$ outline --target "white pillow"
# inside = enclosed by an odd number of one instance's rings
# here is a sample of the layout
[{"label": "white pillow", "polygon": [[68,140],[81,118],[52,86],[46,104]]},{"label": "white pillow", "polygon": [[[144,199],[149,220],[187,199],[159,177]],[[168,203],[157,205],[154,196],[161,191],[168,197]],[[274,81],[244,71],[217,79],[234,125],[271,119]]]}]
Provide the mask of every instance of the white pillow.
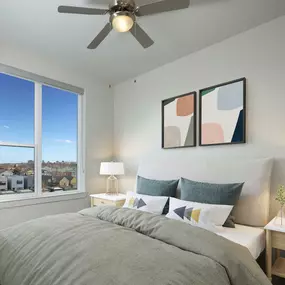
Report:
[{"label": "white pillow", "polygon": [[139,210],[152,213],[161,215],[168,199],[168,197],[156,196],[143,195],[135,193],[136,192],[128,192],[127,195],[125,203],[123,207],[124,208],[136,209]]},{"label": "white pillow", "polygon": [[194,226],[198,226],[212,231],[216,231],[214,226],[222,226],[226,220],[233,208],[233,206],[227,205],[206,204],[193,202],[189,201],[180,200],[175,198],[170,198],[169,213],[165,216],[168,218],[183,221],[188,223]]}]

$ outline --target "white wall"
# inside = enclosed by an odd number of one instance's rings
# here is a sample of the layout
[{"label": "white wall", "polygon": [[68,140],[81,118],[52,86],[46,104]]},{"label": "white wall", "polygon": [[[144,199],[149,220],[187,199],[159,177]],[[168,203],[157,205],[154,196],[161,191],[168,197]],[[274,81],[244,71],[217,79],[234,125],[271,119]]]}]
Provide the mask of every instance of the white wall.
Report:
[{"label": "white wall", "polygon": [[[285,104],[284,88],[285,70],[285,40],[284,36],[285,24],[285,16],[239,35],[136,78],[137,84],[131,80],[121,84],[110,90],[107,85],[99,83],[90,75],[85,75],[61,66],[42,55],[36,55],[30,52],[1,45],[0,50],[0,63],[9,65],[57,80],[85,88],[86,93],[86,188],[91,193],[101,192],[105,186],[105,179],[98,175],[100,162],[104,160],[108,160],[114,155],[125,162],[127,174],[121,181],[123,192],[133,188],[135,176],[140,160],[150,155],[154,158],[165,157],[170,159],[190,159],[194,160],[212,157],[214,159],[226,157],[243,156],[253,157],[268,156],[285,157],[285,134],[284,130],[285,116],[284,108]],[[164,150],[160,149],[161,141],[161,100],[167,98],[201,88],[244,76],[248,78],[248,111],[247,115],[248,131],[248,144],[236,146],[208,147],[203,148],[199,147],[179,150]],[[88,206],[88,199],[77,199],[15,208],[0,209],[0,229],[29,219],[51,214],[76,211]],[[283,162],[277,161],[274,170],[274,187],[279,183],[285,183],[285,168]],[[113,103],[113,92],[115,96]]]},{"label": "white wall", "polygon": [[[87,76],[75,70],[70,70],[61,66],[42,55],[38,55],[8,46],[0,45],[0,63],[8,65],[44,76],[53,79],[74,85],[85,89],[86,103],[86,163],[85,167],[86,171],[86,188],[89,193],[95,193],[103,190],[105,186],[105,179],[99,176],[99,166],[101,161],[111,159],[112,155],[113,127],[113,95],[107,84],[98,83],[90,74]],[[42,216],[46,214],[54,214],[62,212],[73,212],[87,207],[89,203],[89,199],[78,199],[61,202],[50,203],[34,206],[29,206],[0,210],[0,228],[14,224],[18,222]]]},{"label": "white wall", "polygon": [[[222,162],[223,158],[236,157],[262,157],[271,156],[285,159],[285,134],[284,130],[285,122],[285,39],[284,35],[285,27],[285,16],[195,53],[136,78],[137,83],[131,80],[114,87],[114,153],[117,158],[125,162],[128,175],[121,179],[121,191],[133,189],[135,176],[140,161],[148,157],[155,158],[168,158],[170,164],[172,159],[194,161],[213,158]],[[235,79],[245,76],[248,80],[247,117],[248,142],[246,145],[201,147],[171,150],[161,150],[161,100],[220,83]],[[285,183],[285,164],[278,160],[274,167],[273,188],[273,193],[278,183]],[[275,214],[276,204],[272,204],[272,214]]]}]

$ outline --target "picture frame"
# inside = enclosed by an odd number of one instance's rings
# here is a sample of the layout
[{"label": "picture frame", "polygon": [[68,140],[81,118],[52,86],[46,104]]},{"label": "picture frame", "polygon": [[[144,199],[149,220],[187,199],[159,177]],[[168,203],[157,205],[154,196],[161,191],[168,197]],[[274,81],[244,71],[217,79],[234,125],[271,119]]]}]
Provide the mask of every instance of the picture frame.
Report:
[{"label": "picture frame", "polygon": [[199,91],[199,146],[208,146],[227,145],[242,144],[246,143],[246,77],[227,82],[204,88]]},{"label": "picture frame", "polygon": [[161,147],[164,149],[171,149],[191,147],[195,147],[197,144],[197,102],[197,92],[193,91],[191,92],[163,100],[161,104],[162,124],[162,142]]}]

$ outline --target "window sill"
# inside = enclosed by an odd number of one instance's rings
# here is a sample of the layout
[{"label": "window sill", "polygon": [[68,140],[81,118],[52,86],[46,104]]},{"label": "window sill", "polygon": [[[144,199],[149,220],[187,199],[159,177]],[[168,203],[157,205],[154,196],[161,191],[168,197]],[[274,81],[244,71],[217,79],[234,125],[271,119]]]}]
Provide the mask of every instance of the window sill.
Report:
[{"label": "window sill", "polygon": [[27,194],[25,195],[17,194],[9,196],[0,196],[0,210],[3,209],[18,207],[22,207],[27,206],[40,204],[56,202],[72,200],[77,199],[82,199],[87,197],[87,193],[86,192],[78,191],[74,191],[72,192],[45,193],[41,196],[37,196],[34,194],[31,195]]}]

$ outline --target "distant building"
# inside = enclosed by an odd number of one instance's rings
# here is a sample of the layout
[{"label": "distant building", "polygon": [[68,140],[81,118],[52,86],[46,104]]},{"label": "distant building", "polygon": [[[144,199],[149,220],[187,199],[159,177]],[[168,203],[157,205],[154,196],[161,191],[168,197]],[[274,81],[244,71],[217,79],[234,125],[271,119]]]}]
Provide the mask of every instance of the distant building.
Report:
[{"label": "distant building", "polygon": [[52,187],[54,183],[53,184],[52,176],[50,175],[42,175],[42,185],[43,191],[50,191],[50,187]]},{"label": "distant building", "polygon": [[63,177],[68,177],[72,176],[71,173],[72,172],[60,172],[60,175]]},{"label": "distant building", "polygon": [[0,176],[0,191],[7,191],[8,187],[8,181],[6,176]]},{"label": "distant building", "polygon": [[52,177],[51,175],[42,175],[42,183],[45,185],[50,186],[52,183],[53,182]]},{"label": "distant building", "polygon": [[64,166],[66,167],[60,167],[57,171],[61,173],[69,173],[67,172],[71,173],[74,169],[69,166]]},{"label": "distant building", "polygon": [[59,185],[59,183],[63,178],[63,176],[56,175],[54,176],[53,174],[52,179],[53,184],[58,185]]},{"label": "distant building", "polygon": [[13,176],[13,171],[11,170],[6,170],[2,172],[1,171],[0,176],[4,176],[8,177],[9,176]]},{"label": "distant building", "polygon": [[27,189],[34,190],[34,176],[24,176],[24,189]]},{"label": "distant building", "polygon": [[42,168],[42,175],[51,175],[52,171],[52,168],[47,166],[46,166]]},{"label": "distant building", "polygon": [[78,188],[77,187],[77,181],[76,177],[73,177],[71,181],[70,182],[71,187],[74,189]]},{"label": "distant building", "polygon": [[24,177],[22,176],[15,175],[13,176],[8,177],[8,189],[11,190],[16,191],[25,189],[24,188]]},{"label": "distant building", "polygon": [[29,169],[29,170],[26,171],[26,175],[30,176],[34,175],[34,170]]},{"label": "distant building", "polygon": [[61,188],[65,188],[69,187],[70,183],[70,180],[68,178],[64,177],[59,181],[59,185]]}]

